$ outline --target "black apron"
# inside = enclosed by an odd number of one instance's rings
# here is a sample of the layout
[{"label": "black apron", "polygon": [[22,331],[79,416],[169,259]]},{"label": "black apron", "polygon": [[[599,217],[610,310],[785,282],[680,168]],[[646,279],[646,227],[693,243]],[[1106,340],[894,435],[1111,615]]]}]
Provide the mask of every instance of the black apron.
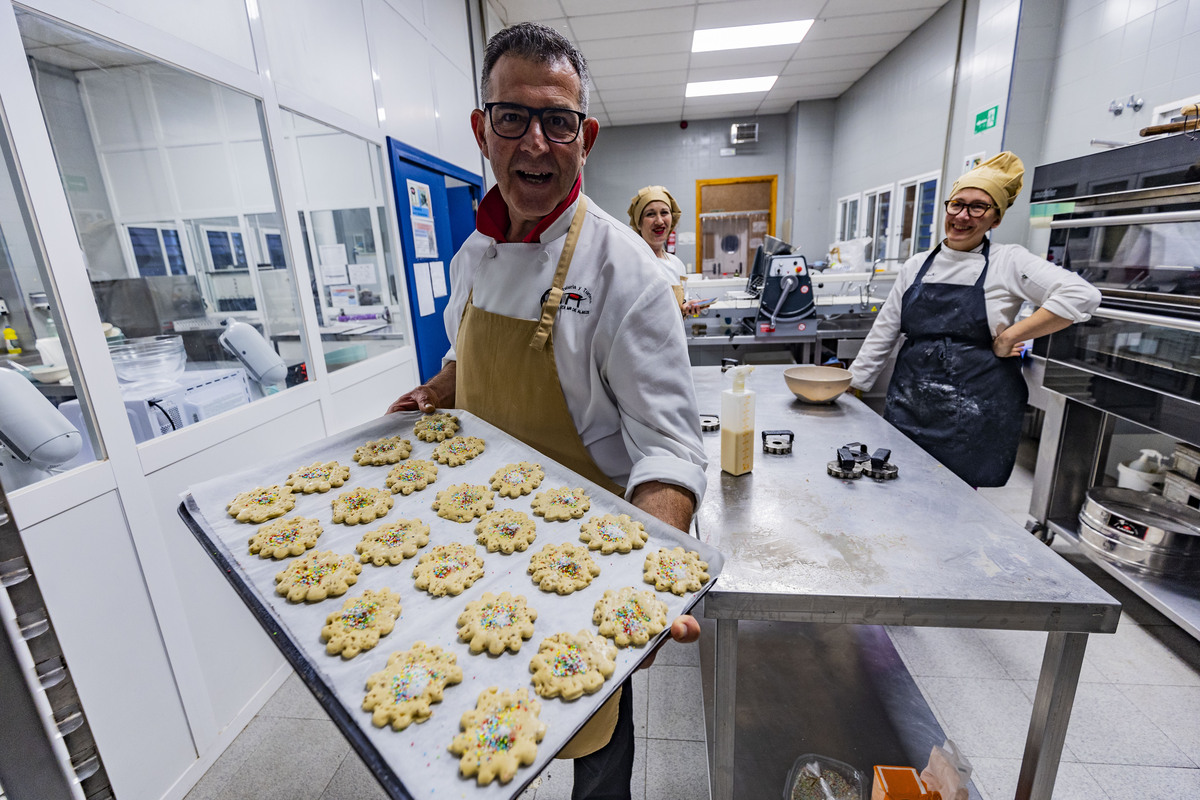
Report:
[{"label": "black apron", "polygon": [[907,338],[898,355],[886,400],[884,418],[974,488],[1004,486],[1011,473],[1017,452],[1028,393],[1018,357],[1000,358],[993,353],[983,288],[989,262],[990,242],[983,240],[984,267],[974,285],[924,284],[923,279],[942,244],[930,253],[902,300],[901,329]]}]

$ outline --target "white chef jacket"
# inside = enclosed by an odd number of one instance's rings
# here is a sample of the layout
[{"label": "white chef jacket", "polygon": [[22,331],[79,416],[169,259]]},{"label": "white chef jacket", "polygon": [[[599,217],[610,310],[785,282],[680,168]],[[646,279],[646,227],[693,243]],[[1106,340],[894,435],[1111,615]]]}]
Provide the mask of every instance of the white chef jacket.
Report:
[{"label": "white chef jacket", "polygon": [[674,286],[681,285],[681,277],[687,269],[682,261],[675,255],[665,250],[662,258],[655,257],[655,261],[670,285]]},{"label": "white chef jacket", "polygon": [[[1012,325],[1023,302],[1028,301],[1072,322],[1086,321],[1101,299],[1099,291],[1081,277],[1031,253],[1020,245],[991,243],[987,275],[983,286],[989,328],[994,335],[999,324]],[[913,256],[904,263],[888,296],[851,367],[851,388],[869,391],[901,336],[902,297],[914,281],[928,255],[927,251]],[[942,246],[924,277],[922,282],[961,285],[973,285],[984,267],[982,244],[972,251],[962,252]]]},{"label": "white chef jacket", "polygon": [[[564,297],[552,328],[556,365],[567,406],[585,447],[602,472],[627,489],[627,498],[639,484],[657,480],[689,489],[700,503],[704,491],[707,461],[702,444],[698,410],[677,303],[651,250],[627,224],[618,221],[589,201],[577,246],[563,287]],[[443,362],[454,360],[458,327],[469,295],[476,307],[495,314],[528,320],[540,319],[541,306],[552,280],[577,203],[572,204],[541,234],[539,243],[500,243],[476,229],[450,262],[451,296],[443,318],[451,346]]]}]

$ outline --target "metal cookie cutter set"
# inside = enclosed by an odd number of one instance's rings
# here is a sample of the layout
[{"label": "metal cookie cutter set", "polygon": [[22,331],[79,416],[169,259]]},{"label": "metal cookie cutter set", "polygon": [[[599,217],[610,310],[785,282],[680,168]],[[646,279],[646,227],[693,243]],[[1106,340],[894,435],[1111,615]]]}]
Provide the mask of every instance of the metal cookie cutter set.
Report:
[{"label": "metal cookie cutter set", "polygon": [[866,443],[852,442],[837,449],[836,458],[827,464],[827,473],[836,478],[854,480],[864,475],[879,481],[894,479],[898,477],[898,468],[889,462],[891,451],[885,448],[880,448],[869,454]]}]

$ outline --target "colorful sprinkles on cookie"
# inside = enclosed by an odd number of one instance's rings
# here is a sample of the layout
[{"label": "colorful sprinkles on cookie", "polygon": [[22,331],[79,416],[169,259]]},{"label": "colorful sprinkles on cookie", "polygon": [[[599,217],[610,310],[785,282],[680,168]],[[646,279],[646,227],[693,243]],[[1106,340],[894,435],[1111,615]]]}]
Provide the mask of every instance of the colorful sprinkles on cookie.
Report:
[{"label": "colorful sprinkles on cookie", "polygon": [[598,691],[606,680],[614,674],[617,649],[605,638],[584,629],[575,634],[557,633],[543,640],[529,667],[537,695],[548,698],[559,697],[567,701]]},{"label": "colorful sprinkles on cookie", "polygon": [[588,586],[593,579],[600,574],[600,569],[595,563],[585,548],[569,543],[554,545],[547,545],[539,552],[532,556],[528,569],[533,581],[544,591],[565,595]]},{"label": "colorful sprinkles on cookie", "polygon": [[303,553],[307,549],[313,547],[322,532],[322,527],[318,520],[297,516],[268,523],[259,528],[257,532],[249,538],[249,553],[258,554],[263,558],[272,558],[280,559]]},{"label": "colorful sprinkles on cookie", "polygon": [[395,731],[403,730],[413,722],[423,722],[431,716],[430,704],[441,701],[446,686],[460,683],[463,676],[461,668],[456,665],[456,657],[453,653],[445,652],[438,646],[430,647],[418,640],[409,650],[396,652],[389,657],[386,668],[371,675],[366,682],[368,692],[363,701],[363,710],[372,711],[372,723],[379,728],[390,724]]},{"label": "colorful sprinkles on cookie", "polygon": [[448,544],[435,547],[421,557],[413,571],[416,588],[428,591],[431,595],[438,596],[459,594],[484,575],[483,559],[477,555],[474,547],[458,544]]},{"label": "colorful sprinkles on cookie", "polygon": [[669,591],[681,596],[687,592],[700,590],[709,577],[707,562],[700,560],[697,551],[685,551],[681,546],[670,550],[662,548],[655,552],[648,554],[644,563],[644,581],[654,585],[657,591]]},{"label": "colorful sprinkles on cookie", "polygon": [[481,653],[486,649],[492,656],[497,656],[508,650],[515,653],[520,651],[524,639],[532,637],[537,612],[528,607],[524,596],[503,592],[498,595],[485,592],[479,600],[469,602],[457,620],[459,639],[469,643],[471,653]]},{"label": "colorful sprinkles on cookie", "polygon": [[566,520],[581,517],[590,507],[590,501],[584,489],[578,488],[561,487],[540,492],[535,495],[531,505],[535,514],[542,516],[548,521],[557,520]]},{"label": "colorful sprinkles on cookie", "polygon": [[496,687],[491,687],[480,695],[475,710],[466,712],[459,723],[463,731],[452,740],[449,750],[460,757],[459,772],[464,777],[475,777],[478,785],[486,785],[497,779],[505,784],[511,781],[520,766],[533,763],[537,753],[537,743],[544,737],[546,726],[537,719],[541,704],[529,698],[526,689],[503,693]]}]

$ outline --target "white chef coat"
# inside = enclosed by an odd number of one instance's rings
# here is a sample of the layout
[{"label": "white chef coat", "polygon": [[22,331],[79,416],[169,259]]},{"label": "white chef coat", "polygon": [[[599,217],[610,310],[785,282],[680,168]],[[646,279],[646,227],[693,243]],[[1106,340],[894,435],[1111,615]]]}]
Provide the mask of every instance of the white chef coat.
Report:
[{"label": "white chef coat", "polygon": [[673,286],[681,285],[681,277],[684,273],[686,268],[682,261],[675,255],[665,250],[662,258],[654,257],[668,283]]},{"label": "white chef coat", "polygon": [[[987,275],[983,286],[989,328],[994,334],[999,324],[1012,325],[1023,302],[1028,301],[1072,322],[1086,321],[1101,299],[1099,291],[1081,277],[1031,253],[1019,245],[991,243]],[[914,281],[928,255],[928,251],[913,256],[904,263],[888,296],[850,369],[852,388],[866,390],[871,388],[901,336],[901,313],[903,296]],[[961,285],[973,285],[984,267],[982,244],[972,251],[962,252],[942,246],[924,277],[922,282]]]},{"label": "white chef coat", "polygon": [[[563,289],[565,295],[555,319],[553,341],[557,371],[569,411],[584,444],[600,470],[627,489],[627,498],[638,484],[659,480],[689,489],[700,503],[704,491],[707,461],[701,439],[698,408],[690,371],[688,354],[675,298],[645,242],[626,224],[617,221],[589,200],[581,233]],[[443,361],[454,361],[457,332],[469,294],[475,307],[504,316],[529,320],[539,319],[577,203],[571,204],[541,235],[539,243],[501,243],[475,230],[450,262],[451,296],[443,318],[451,348]]]}]

